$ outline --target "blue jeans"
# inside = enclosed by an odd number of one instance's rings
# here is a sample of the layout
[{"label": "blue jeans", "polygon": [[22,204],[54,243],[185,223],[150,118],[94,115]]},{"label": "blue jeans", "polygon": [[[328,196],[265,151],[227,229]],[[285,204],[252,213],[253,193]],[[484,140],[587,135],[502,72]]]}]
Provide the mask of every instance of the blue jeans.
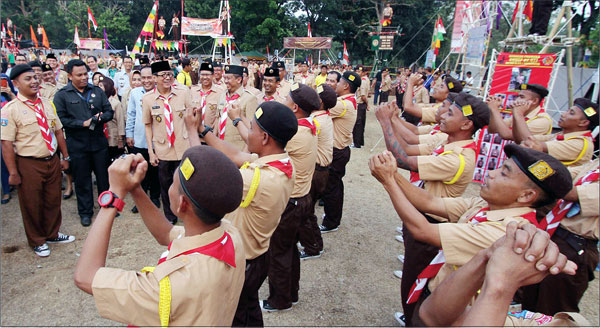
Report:
[{"label": "blue jeans", "polygon": [[0,171],[1,177],[2,193],[3,195],[8,194],[9,194],[10,190],[10,187],[8,181],[9,177],[9,173],[5,163],[2,155],[1,162],[1,173]]}]

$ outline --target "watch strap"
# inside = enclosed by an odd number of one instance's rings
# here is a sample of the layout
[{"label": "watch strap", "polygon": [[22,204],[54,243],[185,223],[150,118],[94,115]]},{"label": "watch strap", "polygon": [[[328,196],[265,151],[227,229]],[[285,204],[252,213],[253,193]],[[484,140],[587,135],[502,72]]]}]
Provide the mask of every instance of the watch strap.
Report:
[{"label": "watch strap", "polygon": [[202,138],[204,138],[208,132],[214,131],[213,130],[213,128],[207,125],[204,125],[204,131],[203,131],[198,135]]}]

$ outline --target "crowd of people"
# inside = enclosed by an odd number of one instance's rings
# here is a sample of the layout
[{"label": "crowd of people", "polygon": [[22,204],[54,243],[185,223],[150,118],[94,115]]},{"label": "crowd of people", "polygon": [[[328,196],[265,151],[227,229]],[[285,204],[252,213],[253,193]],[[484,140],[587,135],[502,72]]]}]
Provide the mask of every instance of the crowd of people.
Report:
[{"label": "crowd of people", "polygon": [[[322,234],[339,230],[344,214],[344,178],[352,150],[363,147],[367,112],[373,108],[387,150],[369,158],[370,173],[383,185],[402,223],[396,238],[404,244],[403,269],[395,273],[401,280],[402,310],[394,314],[400,325],[565,325],[586,324],[577,307],[598,263],[598,159],[594,157],[594,130],[598,125],[598,104],[581,97],[559,118],[557,132],[542,105],[549,92],[543,85],[520,84],[517,99],[511,104],[512,118],[501,118],[502,100],[494,94],[483,100],[465,91],[472,81],[440,70],[384,67],[375,73],[365,66],[327,65],[243,60],[240,65],[188,58],[110,56],[103,58],[50,53],[33,58],[22,53],[14,55],[14,65],[3,65],[1,123],[3,204],[10,200],[10,187],[16,187],[28,244],[39,257],[50,256],[49,244],[73,242],[76,238],[61,231],[61,200],[75,195],[81,225],[90,227],[74,273],[75,285],[94,297],[100,316],[136,326],[180,325],[263,326],[262,312],[291,310],[299,300],[301,261],[319,258],[325,250]],[[146,267],[140,272],[105,267],[113,219],[126,209],[139,214],[157,242],[168,247],[154,267]],[[513,141],[503,148],[508,157],[499,169],[487,172],[478,197],[462,197],[474,174],[477,156],[476,134],[485,127],[502,138]],[[268,297],[260,301],[258,291],[268,277]],[[94,183],[100,208],[94,219]],[[321,221],[314,213],[318,203],[325,209]],[[135,204],[125,209],[127,194]],[[409,180],[399,173],[403,170],[410,172]]]}]

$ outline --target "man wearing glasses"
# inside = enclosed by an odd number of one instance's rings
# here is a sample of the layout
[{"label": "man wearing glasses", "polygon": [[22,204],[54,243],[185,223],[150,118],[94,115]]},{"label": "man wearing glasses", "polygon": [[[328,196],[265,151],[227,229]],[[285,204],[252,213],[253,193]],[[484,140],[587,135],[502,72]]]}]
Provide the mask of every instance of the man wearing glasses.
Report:
[{"label": "man wearing glasses", "polygon": [[145,126],[145,134],[148,147],[149,161],[152,166],[158,166],[159,178],[163,208],[166,217],[173,224],[177,223],[177,218],[171,210],[168,191],[173,181],[173,175],[179,164],[185,150],[189,148],[188,134],[184,122],[184,116],[186,109],[192,107],[192,99],[188,88],[174,85],[174,76],[167,61],[158,61],[150,65],[156,86],[152,92],[147,92],[142,99],[142,119]]},{"label": "man wearing glasses", "polygon": [[218,115],[218,110],[217,108],[220,97],[224,90],[213,83],[214,68],[212,63],[203,62],[200,66],[199,71],[199,85],[192,86],[191,91],[193,106],[202,110],[202,124],[207,125],[215,129],[217,129],[218,124],[216,124]]}]

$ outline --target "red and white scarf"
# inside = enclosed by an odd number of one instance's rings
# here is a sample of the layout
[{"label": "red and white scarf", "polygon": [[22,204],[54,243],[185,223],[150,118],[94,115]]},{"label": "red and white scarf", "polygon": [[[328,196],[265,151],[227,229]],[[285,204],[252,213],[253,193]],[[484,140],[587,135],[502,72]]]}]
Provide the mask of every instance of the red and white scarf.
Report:
[{"label": "red and white scarf", "polygon": [[219,122],[219,138],[223,141],[225,137],[226,125],[228,117],[228,113],[227,113],[229,105],[230,105],[241,96],[238,94],[234,94],[234,95],[230,97],[226,94],[225,96],[226,98],[226,104],[220,117]]},{"label": "red and white scarf", "polygon": [[36,98],[38,99],[34,102],[30,100],[26,100],[22,102],[35,112],[38,124],[41,134],[50,153],[52,156],[56,150],[56,146],[53,142],[52,132],[49,127],[46,116],[44,107],[41,98]]},{"label": "red and white scarf", "polygon": [[316,130],[317,132],[316,126],[312,121],[307,118],[303,118],[298,120],[298,125],[310,128],[313,135],[316,135]]},{"label": "red and white scarf", "polygon": [[285,159],[273,161],[266,163],[268,165],[278,169],[284,173],[288,178],[291,178],[293,174],[293,167],[290,158],[285,158]]},{"label": "red and white scarf", "polygon": [[165,125],[167,134],[167,138],[169,142],[168,144],[169,148],[173,147],[175,139],[174,129],[173,114],[169,102],[174,95],[172,92],[167,98],[159,94],[159,99],[163,100],[164,106]]},{"label": "red and white scarf", "polygon": [[202,117],[202,121],[204,124],[205,120],[206,106],[207,102],[207,98],[213,90],[211,89],[206,92],[205,92],[201,90],[199,91],[201,98],[201,102]]}]

